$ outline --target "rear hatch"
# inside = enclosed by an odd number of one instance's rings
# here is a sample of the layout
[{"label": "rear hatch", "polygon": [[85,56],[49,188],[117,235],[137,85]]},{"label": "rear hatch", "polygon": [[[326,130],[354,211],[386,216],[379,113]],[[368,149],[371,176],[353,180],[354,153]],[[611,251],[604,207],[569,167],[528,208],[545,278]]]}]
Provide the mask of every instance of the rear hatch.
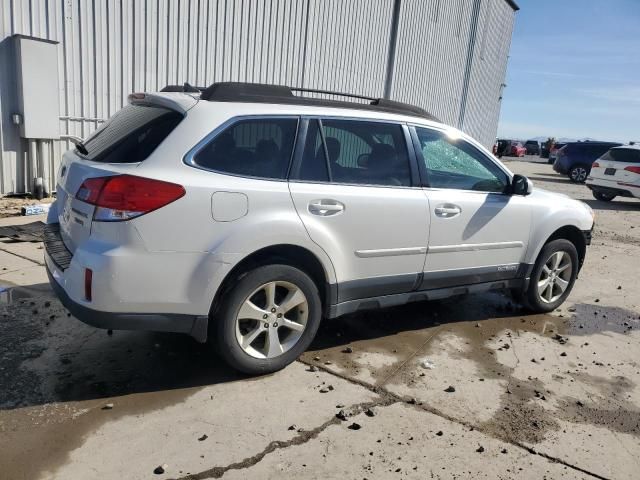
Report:
[{"label": "rear hatch", "polygon": [[84,141],[73,150],[65,153],[57,176],[57,200],[59,207],[60,234],[67,248],[72,252],[89,237],[96,207],[92,204],[77,198],[79,191],[86,181],[95,178],[126,174],[133,175],[136,168],[150,156],[156,148],[175,128],[182,120],[187,110],[197,103],[197,99],[189,95],[177,93],[165,94],[135,94],[130,97],[130,104],[120,110]]},{"label": "rear hatch", "polygon": [[603,155],[593,164],[590,177],[594,179],[598,179],[615,182],[622,185],[636,185],[640,176],[640,149],[636,148],[631,148],[617,147],[610,150]]}]

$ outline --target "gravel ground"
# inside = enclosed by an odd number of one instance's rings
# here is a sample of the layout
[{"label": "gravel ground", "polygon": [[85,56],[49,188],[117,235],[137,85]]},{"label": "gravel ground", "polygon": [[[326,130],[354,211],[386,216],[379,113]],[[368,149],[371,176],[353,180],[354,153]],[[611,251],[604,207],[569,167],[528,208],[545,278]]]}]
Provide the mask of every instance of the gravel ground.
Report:
[{"label": "gravel ground", "polygon": [[640,454],[640,293],[638,278],[640,251],[640,201],[629,199],[605,203],[594,200],[585,186],[571,184],[535,157],[506,162],[512,171],[530,176],[537,187],[562,192],[588,202],[598,214],[594,239],[576,287],[563,307],[550,315],[530,315],[503,294],[472,296],[357,314],[324,323],[313,346],[295,363],[278,374],[248,379],[227,369],[207,345],[199,345],[186,336],[93,329],[72,318],[51,294],[42,265],[42,252],[38,244],[0,243],[0,479],[287,478],[637,478]]}]

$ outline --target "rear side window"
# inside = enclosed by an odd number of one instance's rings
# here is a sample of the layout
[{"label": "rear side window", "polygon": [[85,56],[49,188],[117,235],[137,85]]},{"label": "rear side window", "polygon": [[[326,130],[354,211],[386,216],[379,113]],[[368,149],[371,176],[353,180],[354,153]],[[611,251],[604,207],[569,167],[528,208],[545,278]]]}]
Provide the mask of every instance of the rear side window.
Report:
[{"label": "rear side window", "polygon": [[403,131],[401,125],[390,123],[361,121],[357,120],[338,120],[328,119],[321,122],[317,120],[310,120],[299,178],[303,180],[350,184],[356,184],[390,186],[411,186],[411,179],[408,155]]},{"label": "rear side window", "polygon": [[87,153],[76,152],[89,160],[107,163],[135,163],[144,161],[173,130],[183,118],[182,114],[163,107],[146,105],[128,105],[114,115],[88,138],[84,143]]},{"label": "rear side window", "polygon": [[241,120],[233,124],[218,135],[194,156],[193,162],[198,166],[223,173],[245,176],[274,179],[286,179],[297,129],[298,118],[264,118]]},{"label": "rear side window", "polygon": [[608,151],[601,157],[603,160],[614,161],[629,163],[636,163],[640,164],[640,150],[634,149],[615,148]]}]

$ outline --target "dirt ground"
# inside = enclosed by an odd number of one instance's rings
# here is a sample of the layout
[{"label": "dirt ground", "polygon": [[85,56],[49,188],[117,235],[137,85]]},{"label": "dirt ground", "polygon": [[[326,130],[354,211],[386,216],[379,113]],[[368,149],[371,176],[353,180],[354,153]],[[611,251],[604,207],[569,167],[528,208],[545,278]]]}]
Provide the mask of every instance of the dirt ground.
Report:
[{"label": "dirt ground", "polygon": [[[560,478],[637,479],[640,461],[640,201],[620,198],[608,204],[594,200],[585,186],[571,184],[542,161],[531,157],[506,163],[514,172],[526,174],[538,187],[565,193],[589,203],[597,214],[593,243],[575,289],[563,307],[549,315],[529,315],[502,293],[463,297],[352,315],[324,323],[310,350],[297,362],[277,374],[249,379],[229,370],[207,346],[180,335],[96,330],[70,317],[48,288],[40,244],[0,242],[0,479],[59,479],[354,478],[448,478]],[[3,218],[0,225],[33,220]]]},{"label": "dirt ground", "polygon": [[19,197],[4,197],[0,199],[0,218],[13,217],[20,216],[22,207],[30,206],[40,204],[52,203],[56,198],[45,198],[41,200]]}]

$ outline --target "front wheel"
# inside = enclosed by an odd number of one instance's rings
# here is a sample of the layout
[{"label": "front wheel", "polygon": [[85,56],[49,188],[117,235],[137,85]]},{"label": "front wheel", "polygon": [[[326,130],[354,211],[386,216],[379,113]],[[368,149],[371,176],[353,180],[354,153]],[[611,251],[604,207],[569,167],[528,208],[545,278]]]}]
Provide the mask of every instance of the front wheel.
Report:
[{"label": "front wheel", "polygon": [[608,202],[613,200],[616,196],[616,194],[614,193],[594,190],[593,192],[592,190],[593,197],[598,200]]},{"label": "front wheel", "polygon": [[305,273],[298,269],[287,265],[275,264],[257,268],[244,275],[226,295],[219,310],[215,316],[219,352],[230,366],[243,372],[254,375],[270,373],[281,369],[296,360],[308,347],[315,336],[321,320],[321,302],[318,290],[312,279]]},{"label": "front wheel", "polygon": [[578,165],[573,167],[569,170],[569,178],[572,182],[577,183],[584,183],[589,173],[586,167]]},{"label": "front wheel", "polygon": [[542,313],[552,311],[564,302],[570,293],[577,277],[579,262],[577,251],[573,243],[563,239],[559,239],[550,242],[544,246],[536,261],[530,280],[528,288],[524,294],[528,305],[533,311]]}]

